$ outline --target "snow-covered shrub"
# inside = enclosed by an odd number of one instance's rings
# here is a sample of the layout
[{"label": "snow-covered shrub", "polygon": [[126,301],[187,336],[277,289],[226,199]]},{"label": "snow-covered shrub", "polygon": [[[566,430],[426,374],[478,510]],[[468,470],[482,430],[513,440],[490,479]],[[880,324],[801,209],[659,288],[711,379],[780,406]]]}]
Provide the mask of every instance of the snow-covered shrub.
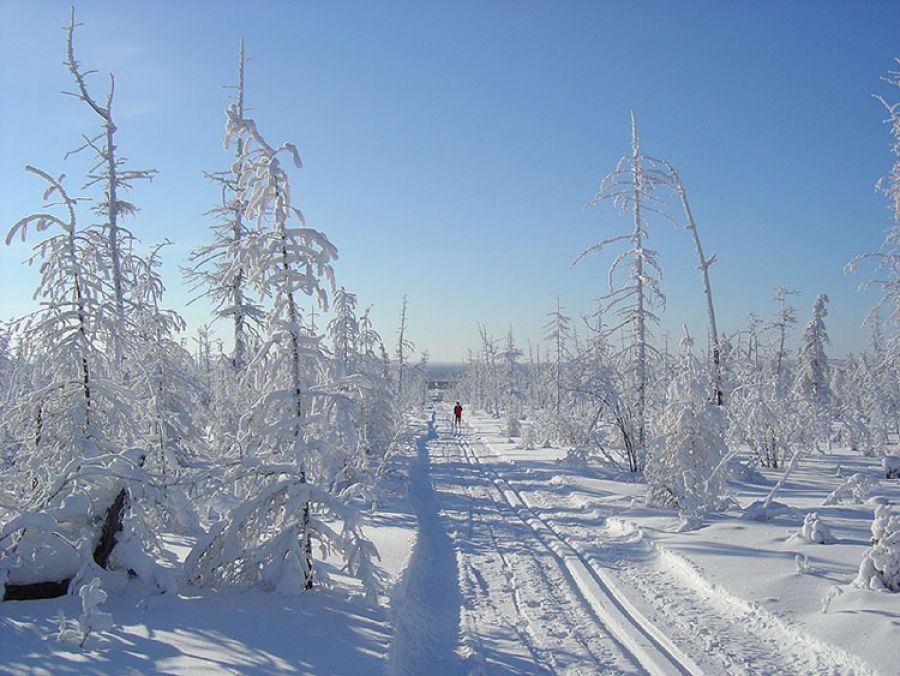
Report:
[{"label": "snow-covered shrub", "polygon": [[853,582],[854,586],[874,590],[900,591],[900,517],[891,514],[890,507],[885,504],[876,508],[872,525],[873,545],[866,551],[860,564],[857,576]]},{"label": "snow-covered shrub", "polygon": [[769,521],[780,516],[787,516],[792,518],[797,516],[797,509],[779,501],[764,499],[766,500],[756,500],[742,510],[741,519],[755,521]]},{"label": "snow-covered shrub", "polygon": [[[185,579],[191,584],[214,588],[239,587],[254,587],[284,595],[298,594],[308,587],[312,550],[305,548],[315,541],[325,553],[334,552],[343,553],[348,572],[361,578],[370,599],[381,591],[382,579],[372,562],[378,555],[371,542],[362,536],[357,514],[326,493],[310,485],[288,479],[277,483],[260,492],[256,497],[241,504],[224,520],[215,525],[207,537],[194,548],[186,560],[184,570]],[[319,583],[327,585],[330,581],[324,570],[318,567],[316,578]],[[340,534],[331,526],[343,522],[343,530]],[[318,507],[315,513],[310,508],[311,504]]]},{"label": "snow-covered shrub", "polygon": [[[876,506],[871,527],[871,544],[874,545],[881,541],[885,535],[892,529],[892,518],[894,521],[894,526],[898,525],[896,521],[897,517],[892,516],[890,505],[886,504]],[[896,530],[895,526],[892,530]]]},{"label": "snow-covered shrub", "polygon": [[838,504],[860,504],[864,502],[870,493],[878,484],[878,480],[859,473],[855,473],[828,495],[823,502],[823,506]]},{"label": "snow-covered shrub", "polygon": [[882,466],[885,473],[885,477],[889,479],[900,478],[900,456],[892,455],[890,456],[885,456],[882,460]]},{"label": "snow-covered shrub", "polygon": [[821,610],[822,614],[826,614],[829,612],[830,606],[834,599],[843,594],[843,589],[838,586],[831,586],[826,592],[823,597]]},{"label": "snow-covered shrub", "polygon": [[516,447],[525,450],[531,450],[537,448],[540,442],[538,440],[539,436],[534,420],[530,420],[523,425],[521,437]]},{"label": "snow-covered shrub", "polygon": [[522,433],[521,416],[517,402],[514,404],[509,406],[506,411],[505,430],[508,437],[520,437]]},{"label": "snow-covered shrub", "polygon": [[813,544],[831,544],[836,541],[829,528],[819,516],[816,512],[812,512],[805,515],[803,524],[794,537]]},{"label": "snow-covered shrub", "polygon": [[26,585],[42,582],[76,584],[104,568],[123,571],[137,576],[153,588],[166,592],[175,587],[171,575],[158,562],[164,554],[155,529],[147,523],[147,512],[160,510],[165,518],[165,508],[158,488],[141,466],[145,456],[142,449],[128,449],[122,453],[72,461],[59,475],[47,494],[41,493],[41,501],[33,510],[24,512],[7,524],[0,533],[0,570],[5,570],[7,585]]},{"label": "snow-covered shrub", "polygon": [[653,505],[676,508],[689,519],[705,511],[719,509],[728,504],[727,496],[728,492],[723,463],[728,453],[725,438],[725,418],[722,408],[710,403],[708,381],[693,356],[688,353],[678,373],[669,387],[667,403],[653,424],[657,435],[645,472],[648,488],[648,502]]},{"label": "snow-covered shrub", "polygon": [[732,368],[740,373],[735,377],[741,382],[729,395],[729,402],[727,407],[729,440],[734,446],[745,445],[751,448],[763,467],[781,468],[789,461],[800,435],[796,403],[785,391],[783,380],[775,373],[768,373],[754,367],[753,363],[742,363]]},{"label": "snow-covered shrub", "polygon": [[89,635],[113,629],[113,619],[110,614],[99,609],[99,606],[107,600],[108,596],[101,586],[101,580],[95,576],[89,583],[82,586],[78,592],[82,605],[82,612],[78,620],[70,620],[61,615],[58,619],[58,630],[55,637],[58,641],[83,646]]}]

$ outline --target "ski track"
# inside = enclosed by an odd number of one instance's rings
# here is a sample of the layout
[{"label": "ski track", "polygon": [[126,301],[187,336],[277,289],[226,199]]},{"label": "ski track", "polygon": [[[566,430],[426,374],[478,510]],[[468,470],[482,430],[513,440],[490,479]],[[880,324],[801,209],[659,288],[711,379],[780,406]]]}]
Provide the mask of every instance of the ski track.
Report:
[{"label": "ski track", "polygon": [[[397,603],[397,629],[389,669],[392,673],[414,673],[422,668],[431,643],[446,659],[431,664],[428,673],[513,674],[579,674],[620,673],[683,674],[699,672],[695,664],[661,636],[656,637],[639,626],[579,555],[526,505],[516,492],[482,460],[467,434],[453,435],[444,420],[420,443],[418,459],[411,473],[411,494],[421,530]],[[458,591],[458,643],[454,660],[447,660],[446,625],[439,638],[418,627],[430,613],[445,620],[454,614],[433,604],[447,603],[449,595],[428,590],[423,568],[447,549],[433,532],[445,533],[455,548]],[[438,578],[431,581],[432,586],[448,583],[446,564]]]},{"label": "ski track", "polygon": [[[700,669],[692,659],[679,649],[661,632],[647,622],[628,601],[617,597],[609,588],[608,584],[577,550],[573,547],[546,521],[541,518],[512,486],[492,468],[483,463],[475,449],[481,445],[462,436],[456,441],[468,464],[479,472],[493,487],[493,492],[502,498],[498,512],[505,513],[510,521],[521,523],[548,556],[543,569],[554,574],[545,577],[550,589],[565,597],[569,612],[582,620],[571,632],[572,639],[595,660],[593,664],[585,660],[575,666],[575,673],[632,672],[659,674],[700,673]],[[592,655],[592,647],[603,643],[614,646],[601,656]],[[558,663],[552,663],[553,671],[564,671]],[[615,652],[617,657],[610,661]]]},{"label": "ski track", "polygon": [[[655,637],[663,636],[667,646],[683,646],[692,657],[681,663],[687,670],[700,673],[753,674],[766,673],[819,674],[870,674],[874,671],[860,658],[805,634],[802,630],[757,604],[748,602],[709,582],[695,565],[683,557],[645,539],[640,528],[635,523],[596,513],[597,528],[583,526],[586,501],[576,495],[563,498],[582,512],[578,521],[542,515],[541,505],[549,505],[548,512],[559,506],[560,495],[537,488],[526,490],[515,480],[500,477],[495,469],[486,469],[487,473],[511,502],[521,502],[520,516],[532,522],[538,531],[544,527],[556,537],[561,548],[567,549],[602,582],[613,599],[623,605],[634,622]],[[475,443],[481,452],[481,458],[468,446],[476,462],[491,461],[491,467],[511,466],[492,451],[488,445]]]}]

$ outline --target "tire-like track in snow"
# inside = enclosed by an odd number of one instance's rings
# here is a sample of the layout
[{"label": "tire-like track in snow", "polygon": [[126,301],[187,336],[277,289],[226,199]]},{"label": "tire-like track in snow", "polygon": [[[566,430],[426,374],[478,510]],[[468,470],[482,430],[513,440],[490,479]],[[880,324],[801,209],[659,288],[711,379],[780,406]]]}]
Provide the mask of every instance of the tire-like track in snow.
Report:
[{"label": "tire-like track in snow", "polygon": [[[693,660],[676,646],[626,599],[617,595],[611,587],[610,580],[602,574],[546,520],[533,510],[514,487],[483,461],[477,450],[479,444],[464,436],[455,438],[465,461],[486,477],[493,486],[506,508],[530,530],[533,536],[551,556],[559,571],[567,595],[574,598],[596,625],[596,633],[611,636],[621,650],[626,651],[628,661],[639,671],[652,674],[697,674],[702,672]],[[597,671],[609,669],[611,665],[598,662]],[[554,671],[560,666],[551,662],[548,666]],[[559,587],[554,587],[554,593],[563,593]]]}]

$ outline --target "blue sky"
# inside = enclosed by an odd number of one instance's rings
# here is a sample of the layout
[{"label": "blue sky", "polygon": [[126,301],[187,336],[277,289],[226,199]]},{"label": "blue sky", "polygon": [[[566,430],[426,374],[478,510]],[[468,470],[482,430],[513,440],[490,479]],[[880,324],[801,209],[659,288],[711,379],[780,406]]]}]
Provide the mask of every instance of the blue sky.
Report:
[{"label": "blue sky", "polygon": [[[258,124],[270,140],[297,143],[306,167],[293,176],[293,194],[311,225],[325,232],[339,248],[337,279],[369,306],[386,340],[394,341],[402,294],[409,296],[411,337],[436,360],[456,360],[477,343],[477,321],[499,337],[511,326],[520,343],[538,340],[557,293],[572,316],[589,312],[605,288],[610,255],[594,256],[569,269],[581,248],[627,229],[628,221],[606,205],[584,210],[602,177],[629,148],[629,110],[635,110],[645,151],[674,163],[687,187],[704,246],[719,258],[711,273],[722,327],[728,334],[744,326],[749,312],[768,317],[773,286],[793,286],[802,324],[817,293],[829,293],[832,354],[861,349],[868,337],[860,324],[874,297],[856,292],[861,276],[845,276],[843,266],[856,253],[877,249],[890,222],[885,200],[872,187],[891,165],[889,132],[873,93],[897,97],[881,79],[900,54],[900,4],[893,2],[349,2],[78,2],[77,56],[86,67],[116,75],[119,148],[135,167],[159,169],[159,176],[130,195],[142,212],[128,224],[145,244],[171,238],[165,274],[169,303],[195,325],[207,320],[203,305],[191,305],[177,269],[191,248],[207,239],[210,220],[203,215],[218,198],[200,172],[227,168],[230,158],[221,145],[227,89],[235,78],[238,41],[244,35],[249,56],[246,94]],[[63,62],[68,3],[0,0],[0,224],[4,229],[40,205],[41,184],[22,170],[26,162],[69,177],[74,188],[83,165],[62,156],[97,125],[85,106],[58,93],[71,85]],[[650,244],[660,252],[668,303],[662,326],[677,338],[684,321],[704,336],[704,303],[689,235],[669,225],[655,224]],[[20,244],[0,249],[0,317],[22,314],[30,308],[36,273],[21,265],[30,247]]]}]

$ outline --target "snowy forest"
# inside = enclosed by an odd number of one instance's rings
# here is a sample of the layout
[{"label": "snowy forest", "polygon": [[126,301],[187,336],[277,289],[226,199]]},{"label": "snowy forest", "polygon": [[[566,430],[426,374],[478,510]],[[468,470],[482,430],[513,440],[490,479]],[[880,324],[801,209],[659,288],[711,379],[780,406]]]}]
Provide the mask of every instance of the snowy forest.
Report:
[{"label": "snowy forest", "polygon": [[[732,517],[738,523],[794,527],[792,541],[812,546],[837,542],[825,508],[864,510],[872,537],[841,554],[855,570],[843,586],[832,578],[812,603],[824,614],[839,595],[883,593],[880,607],[896,619],[900,581],[900,513],[891,512],[900,476],[900,97],[900,58],[884,79],[895,95],[879,98],[895,160],[878,184],[892,218],[881,249],[849,257],[845,271],[879,296],[866,321],[868,349],[854,354],[833,354],[828,335],[829,296],[820,292],[811,307],[797,307],[791,287],[771,289],[771,315],[726,328],[716,321],[716,254],[704,247],[705,224],[695,222],[687,185],[672,162],[654,156],[641,143],[639,109],[622,128],[622,157],[601,159],[599,186],[587,204],[598,219],[598,239],[572,254],[573,266],[590,266],[596,254],[614,252],[613,264],[584,296],[602,294],[591,316],[570,316],[560,298],[546,312],[542,340],[492,335],[485,326],[445,390],[429,389],[428,353],[417,353],[407,298],[397,298],[397,332],[379,336],[363,293],[346,288],[333,270],[341,245],[307,219],[293,189],[300,180],[302,139],[270,139],[245,92],[253,76],[243,42],[235,46],[235,77],[224,96],[223,162],[196,179],[214,184],[222,197],[206,213],[207,241],[179,263],[194,297],[215,308],[207,324],[194,331],[167,301],[160,268],[172,241],[148,242],[141,235],[140,195],[157,171],[133,167],[117,138],[116,77],[78,59],[79,41],[91,39],[73,11],[63,36],[72,105],[92,111],[96,125],[73,137],[58,166],[24,167],[33,176],[35,209],[4,225],[6,242],[27,242],[40,279],[37,289],[3,289],[3,293],[34,294],[34,312],[0,322],[0,609],[67,598],[67,613],[36,625],[66,651],[98,651],[120,624],[113,598],[211,598],[250,590],[279,599],[350,598],[364,607],[391,606],[383,658],[388,672],[408,673],[562,673],[576,665],[588,672],[712,673],[724,667],[690,652],[678,637],[652,636],[653,648],[631,646],[628,629],[611,632],[633,655],[572,664],[548,647],[535,618],[520,632],[535,664],[502,661],[466,617],[487,617],[429,587],[469,580],[476,599],[474,563],[457,564],[470,544],[457,544],[449,560],[438,554],[467,527],[440,500],[437,448],[460,453],[483,482],[509,503],[507,518],[528,522],[559,562],[567,558],[562,579],[590,601],[579,576],[606,582],[581,541],[539,510],[559,508],[572,490],[553,492],[564,476],[615,482],[652,518],[670,518],[667,532],[687,538]],[[652,233],[675,226],[696,252],[697,295],[707,318],[705,336],[684,331],[676,345],[659,331],[667,292]],[[799,510],[786,496],[811,466],[827,468],[830,482],[816,509]],[[525,475],[502,475],[507,451],[514,469],[547,450],[559,451],[535,498],[526,496]],[[387,506],[410,499],[420,533],[403,546],[386,534]],[[818,662],[793,662],[799,673],[826,667],[864,674],[868,668],[844,645]],[[464,644],[442,663],[436,642],[414,624],[444,626]],[[652,600],[639,600],[619,611],[651,632]],[[610,533],[616,518],[595,515],[585,503],[580,529]],[[329,662],[297,669],[305,673],[361,673],[332,654]],[[794,574],[814,572],[819,548],[789,555]],[[453,433],[447,426],[453,401],[464,404],[466,431]],[[547,605],[521,591],[511,593],[516,609]],[[66,175],[71,157],[91,159],[86,175]],[[508,564],[503,584],[514,586],[522,568]],[[430,563],[416,570],[417,549],[429,547]],[[877,669],[890,662],[890,647],[874,658]],[[411,560],[391,569],[397,547]],[[292,671],[275,663],[245,669]],[[457,609],[445,619],[439,609],[448,604]]]}]

